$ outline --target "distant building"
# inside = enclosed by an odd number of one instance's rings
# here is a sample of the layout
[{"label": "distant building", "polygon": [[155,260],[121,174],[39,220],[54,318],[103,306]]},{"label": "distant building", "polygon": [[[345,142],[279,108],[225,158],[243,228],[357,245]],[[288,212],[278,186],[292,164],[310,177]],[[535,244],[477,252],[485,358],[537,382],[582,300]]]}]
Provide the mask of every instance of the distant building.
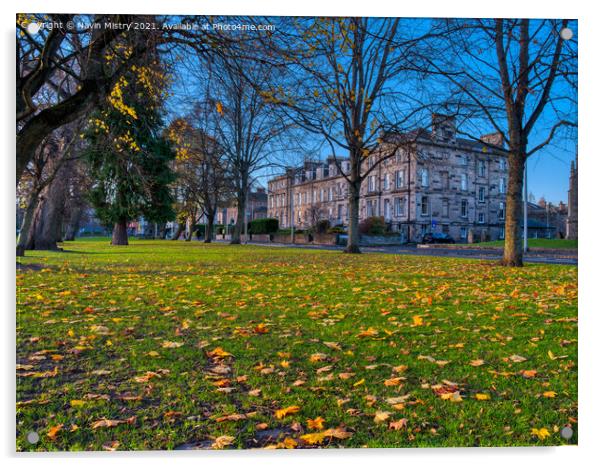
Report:
[{"label": "distant building", "polygon": [[[266,218],[268,210],[267,206],[268,198],[265,188],[259,187],[254,191],[249,192],[247,203],[247,216],[248,220],[253,220],[261,218]],[[232,225],[236,223],[237,215],[237,204],[235,199],[234,199],[219,207],[216,217],[216,223],[223,225]]]},{"label": "distant building", "polygon": [[[427,232],[446,232],[459,241],[467,241],[470,230],[472,238],[491,239],[504,238],[505,202],[508,174],[507,155],[500,149],[504,142],[499,134],[485,135],[478,141],[457,137],[455,118],[434,113],[430,130],[420,129],[406,135],[389,136],[391,142],[395,137],[409,142],[398,148],[393,156],[388,156],[378,164],[379,151],[369,157],[363,168],[371,171],[362,185],[360,201],[360,221],[370,216],[382,216],[391,230],[400,232],[403,240],[416,242]],[[268,181],[268,216],[278,218],[281,228],[289,228],[292,222],[296,228],[309,228],[318,220],[327,219],[333,225],[347,225],[349,220],[347,195],[348,186],[343,174],[349,172],[349,159],[329,157],[326,161],[308,161],[301,167],[290,168],[282,175]],[[382,142],[383,154],[386,150],[387,142]]]},{"label": "distant building", "polygon": [[578,239],[578,176],[577,157],[574,162],[571,162],[569,182],[568,199],[568,214],[566,222],[566,239]]},{"label": "distant building", "polygon": [[[528,238],[545,238],[549,239],[556,238],[563,238],[565,234],[565,228],[567,217],[567,206],[561,202],[557,206],[545,201],[545,199],[542,199],[537,203],[528,202]],[[521,217],[521,237],[523,233],[523,222]]]}]

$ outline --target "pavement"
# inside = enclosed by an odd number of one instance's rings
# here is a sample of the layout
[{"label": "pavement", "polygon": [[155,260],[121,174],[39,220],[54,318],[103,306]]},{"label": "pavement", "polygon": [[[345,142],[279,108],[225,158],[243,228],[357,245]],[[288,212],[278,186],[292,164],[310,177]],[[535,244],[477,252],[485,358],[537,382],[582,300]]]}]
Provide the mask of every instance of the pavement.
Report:
[{"label": "pavement", "polygon": [[[365,246],[361,247],[362,252],[367,253],[381,253],[405,255],[428,256],[459,258],[489,260],[499,260],[502,256],[502,249],[473,249],[467,248],[457,249],[440,247],[431,249],[427,248],[418,248],[414,245],[401,245],[399,246]],[[524,262],[533,263],[553,264],[564,265],[578,265],[578,259],[577,250],[573,253],[558,253],[558,251],[548,252],[538,250],[537,252],[533,251],[527,252],[523,257]],[[343,250],[344,246],[326,245],[302,244],[288,244],[261,242],[254,241],[249,243],[257,246],[325,250]]]}]

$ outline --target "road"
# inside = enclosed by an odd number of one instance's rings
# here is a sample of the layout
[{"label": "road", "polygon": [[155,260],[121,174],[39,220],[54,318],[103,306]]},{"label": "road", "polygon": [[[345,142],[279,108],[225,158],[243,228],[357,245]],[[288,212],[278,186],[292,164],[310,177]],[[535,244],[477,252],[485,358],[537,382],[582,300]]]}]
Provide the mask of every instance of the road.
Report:
[{"label": "road", "polygon": [[[455,249],[435,248],[431,249],[425,248],[420,248],[410,245],[402,245],[400,246],[388,246],[370,247],[366,246],[361,248],[363,253],[381,253],[407,255],[448,257],[457,258],[492,260],[499,260],[502,256],[502,251],[495,249]],[[578,265],[577,251],[573,254],[567,255],[563,255],[556,253],[539,252],[527,252],[524,257],[524,262],[535,263],[553,264],[566,265]],[[306,249],[329,250],[342,250],[343,246],[327,245],[297,244],[263,243],[264,242],[252,242],[248,244],[269,247],[288,247]]]}]

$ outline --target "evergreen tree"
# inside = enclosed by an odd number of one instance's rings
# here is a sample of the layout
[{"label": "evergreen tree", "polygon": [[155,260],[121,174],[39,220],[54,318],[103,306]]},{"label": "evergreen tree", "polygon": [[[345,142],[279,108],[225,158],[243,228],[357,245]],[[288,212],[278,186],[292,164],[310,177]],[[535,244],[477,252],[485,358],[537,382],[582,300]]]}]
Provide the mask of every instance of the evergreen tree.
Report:
[{"label": "evergreen tree", "polygon": [[99,219],[107,225],[113,225],[112,245],[128,245],[127,223],[142,216],[146,221],[162,223],[173,219],[175,215],[172,206],[173,200],[169,187],[175,176],[170,168],[171,162],[176,156],[168,140],[162,136],[163,124],[161,116],[162,92],[165,80],[160,73],[149,67],[134,67],[117,82],[108,97],[106,107],[94,114],[84,135],[89,143],[85,155],[90,167],[90,174],[94,182],[88,196]]}]

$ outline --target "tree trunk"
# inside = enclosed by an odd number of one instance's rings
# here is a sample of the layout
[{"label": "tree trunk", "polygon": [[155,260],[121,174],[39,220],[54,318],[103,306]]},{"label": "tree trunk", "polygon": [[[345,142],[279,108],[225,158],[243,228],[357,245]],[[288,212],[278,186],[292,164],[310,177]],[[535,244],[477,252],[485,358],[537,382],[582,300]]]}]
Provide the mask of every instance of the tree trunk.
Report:
[{"label": "tree trunk", "polygon": [[207,243],[211,243],[212,239],[214,220],[214,214],[211,210],[207,214],[207,221],[205,227],[204,242]]},{"label": "tree trunk", "polygon": [[230,244],[241,244],[241,237],[243,233],[245,218],[245,210],[246,197],[244,193],[239,193],[237,205],[237,219],[232,236]]},{"label": "tree trunk", "polygon": [[192,239],[194,232],[194,219],[190,217],[187,221],[188,228],[185,234],[185,241],[190,242]]},{"label": "tree trunk", "polygon": [[347,245],[343,252],[347,253],[361,253],[359,245],[359,208],[360,190],[361,184],[357,181],[352,181],[349,185],[349,201],[348,205],[349,213],[348,238]]},{"label": "tree trunk", "polygon": [[81,222],[83,214],[83,207],[76,201],[72,207],[64,238],[64,241],[74,241],[77,233],[80,227]]},{"label": "tree trunk", "polygon": [[127,221],[122,220],[115,223],[113,229],[111,245],[125,246],[129,244],[128,241],[127,225]]},{"label": "tree trunk", "polygon": [[35,211],[39,201],[39,193],[32,193],[25,211],[17,242],[16,251],[16,255],[20,257],[24,256],[27,245],[30,240]]},{"label": "tree trunk", "polygon": [[62,238],[61,232],[65,199],[66,195],[67,177],[65,171],[65,167],[60,169],[60,173],[45,190],[42,201],[38,203],[31,232],[32,234],[25,249],[46,250],[58,250],[59,248],[57,244]]},{"label": "tree trunk", "polygon": [[180,222],[177,225],[176,231],[171,239],[174,240],[178,240],[185,226],[184,223]]},{"label": "tree trunk", "polygon": [[508,188],[506,196],[505,229],[504,253],[501,263],[506,266],[519,267],[523,265],[523,253],[520,233],[523,195],[522,196],[525,159],[519,152],[512,151],[509,156],[509,165]]}]

